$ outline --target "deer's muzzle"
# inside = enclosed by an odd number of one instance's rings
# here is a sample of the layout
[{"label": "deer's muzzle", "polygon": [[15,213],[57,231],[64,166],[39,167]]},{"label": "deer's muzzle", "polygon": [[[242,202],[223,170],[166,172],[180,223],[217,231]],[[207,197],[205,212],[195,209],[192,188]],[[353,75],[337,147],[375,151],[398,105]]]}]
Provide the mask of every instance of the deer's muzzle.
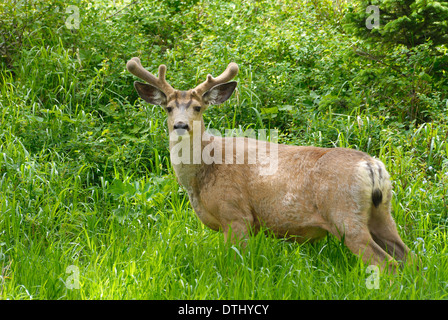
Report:
[{"label": "deer's muzzle", "polygon": [[187,132],[190,131],[189,125],[183,122],[178,122],[174,124],[173,128],[176,132],[179,135],[183,135]]}]

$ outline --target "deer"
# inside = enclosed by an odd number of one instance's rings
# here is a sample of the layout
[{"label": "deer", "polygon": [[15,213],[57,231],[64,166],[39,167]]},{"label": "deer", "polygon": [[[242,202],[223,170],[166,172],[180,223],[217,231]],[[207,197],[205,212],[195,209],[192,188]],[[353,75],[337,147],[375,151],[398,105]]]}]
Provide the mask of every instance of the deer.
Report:
[{"label": "deer", "polygon": [[[139,96],[150,104],[163,107],[167,116],[167,124],[170,137],[169,145],[171,162],[179,184],[186,189],[192,208],[202,223],[213,230],[223,232],[225,243],[242,244],[251,235],[267,229],[276,236],[286,238],[300,243],[317,241],[331,234],[337,238],[365,263],[378,266],[382,270],[396,272],[398,267],[415,262],[417,257],[401,239],[391,212],[392,186],[389,174],[383,162],[361,151],[345,148],[328,148],[282,144],[245,137],[223,137],[206,133],[203,114],[209,106],[221,104],[230,98],[238,84],[232,80],[238,74],[239,66],[232,61],[222,74],[216,77],[208,74],[205,81],[187,91],[176,90],[166,80],[166,65],[159,65],[157,77],[143,67],[138,57],[133,57],[125,64],[129,72],[146,83],[135,81],[134,86]],[[179,161],[177,149],[183,137],[194,138],[197,143],[189,143],[182,153],[186,153],[185,161]],[[254,154],[259,155],[255,162],[246,161]],[[207,149],[210,154],[209,158],[202,156]],[[238,161],[241,155],[245,156],[243,161]]]}]

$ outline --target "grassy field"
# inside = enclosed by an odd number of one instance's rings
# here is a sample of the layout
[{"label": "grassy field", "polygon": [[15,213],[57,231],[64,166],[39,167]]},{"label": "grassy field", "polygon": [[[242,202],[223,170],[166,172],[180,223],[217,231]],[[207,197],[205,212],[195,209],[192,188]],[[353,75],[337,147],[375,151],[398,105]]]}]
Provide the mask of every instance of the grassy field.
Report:
[{"label": "grassy field", "polygon": [[[406,119],[404,96],[383,97],[375,82],[370,85],[364,83],[361,73],[367,70],[360,57],[350,57],[350,45],[357,41],[337,27],[340,13],[309,1],[265,1],[261,3],[192,1],[178,11],[154,1],[141,2],[149,17],[136,21],[140,9],[132,5],[108,19],[129,1],[116,8],[99,1],[96,7],[80,1],[82,19],[78,30],[66,30],[59,15],[24,34],[21,49],[12,54],[10,66],[2,65],[0,83],[0,299],[448,299],[448,102],[444,92],[424,95],[427,111],[422,119]],[[238,92],[223,106],[210,108],[204,120],[214,129],[278,128],[281,142],[286,144],[347,147],[368,152],[384,162],[393,180],[393,215],[403,240],[422,259],[423,269],[406,267],[395,275],[373,273],[338,240],[330,235],[319,243],[299,245],[261,233],[249,239],[247,250],[225,245],[222,234],[207,229],[196,217],[185,192],[178,184],[169,162],[167,130],[163,111],[138,99],[132,87],[133,77],[125,71],[125,61],[138,54],[146,58],[144,64],[152,71],[162,62],[168,65],[168,80],[176,87],[188,87],[204,78],[208,72],[216,73],[232,59],[240,65]],[[385,66],[368,66],[380,74],[387,71]],[[218,25],[218,18],[232,23]],[[325,21],[326,12],[335,19]]]}]

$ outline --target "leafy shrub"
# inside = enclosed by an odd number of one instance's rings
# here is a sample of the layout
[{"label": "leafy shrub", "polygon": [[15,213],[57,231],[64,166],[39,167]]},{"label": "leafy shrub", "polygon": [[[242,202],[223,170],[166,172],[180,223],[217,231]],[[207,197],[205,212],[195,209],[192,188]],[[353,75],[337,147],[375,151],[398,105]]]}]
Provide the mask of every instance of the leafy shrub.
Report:
[{"label": "leafy shrub", "polygon": [[[414,0],[400,1],[368,1],[360,0],[350,7],[343,21],[346,30],[365,39],[366,43],[356,46],[354,52],[368,61],[372,68],[366,68],[360,72],[358,78],[364,86],[371,88],[373,98],[384,103],[379,107],[391,114],[396,115],[399,120],[409,122],[415,121],[419,123],[433,119],[440,110],[446,95],[448,84],[445,70],[448,66],[448,57],[446,53],[448,42],[447,29],[448,31],[448,1],[418,1]],[[366,21],[371,13],[366,9],[368,5],[375,5],[379,10],[379,16],[375,17],[379,23],[379,27],[366,27]]]},{"label": "leafy shrub", "polygon": [[[400,44],[410,48],[426,43],[430,39],[433,46],[444,45],[448,45],[448,1],[435,1],[431,0],[427,1],[415,0],[393,0],[383,1],[357,0],[354,6],[350,6],[349,11],[345,17],[346,27],[351,31],[364,38],[370,39],[374,41],[393,45]],[[366,21],[373,12],[367,9],[369,5],[377,6],[379,10],[379,28],[366,28]]]}]

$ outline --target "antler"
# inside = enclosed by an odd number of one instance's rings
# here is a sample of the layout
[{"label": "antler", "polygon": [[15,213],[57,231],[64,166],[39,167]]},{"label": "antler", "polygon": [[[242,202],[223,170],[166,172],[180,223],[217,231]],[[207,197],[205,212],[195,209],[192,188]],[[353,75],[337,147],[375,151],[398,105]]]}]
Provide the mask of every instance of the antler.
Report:
[{"label": "antler", "polygon": [[128,71],[139,78],[145,81],[159,89],[168,96],[174,91],[173,87],[167,82],[165,78],[166,72],[166,65],[160,65],[158,69],[158,78],[145,69],[143,67],[139,58],[137,57],[133,57],[127,62],[126,66]]},{"label": "antler", "polygon": [[196,92],[200,95],[201,95],[209,90],[213,87],[219,84],[221,84],[229,81],[236,76],[239,70],[238,66],[235,62],[230,62],[225,71],[219,76],[215,78],[213,78],[211,74],[208,74],[207,79],[206,81],[198,85],[194,90]]}]

